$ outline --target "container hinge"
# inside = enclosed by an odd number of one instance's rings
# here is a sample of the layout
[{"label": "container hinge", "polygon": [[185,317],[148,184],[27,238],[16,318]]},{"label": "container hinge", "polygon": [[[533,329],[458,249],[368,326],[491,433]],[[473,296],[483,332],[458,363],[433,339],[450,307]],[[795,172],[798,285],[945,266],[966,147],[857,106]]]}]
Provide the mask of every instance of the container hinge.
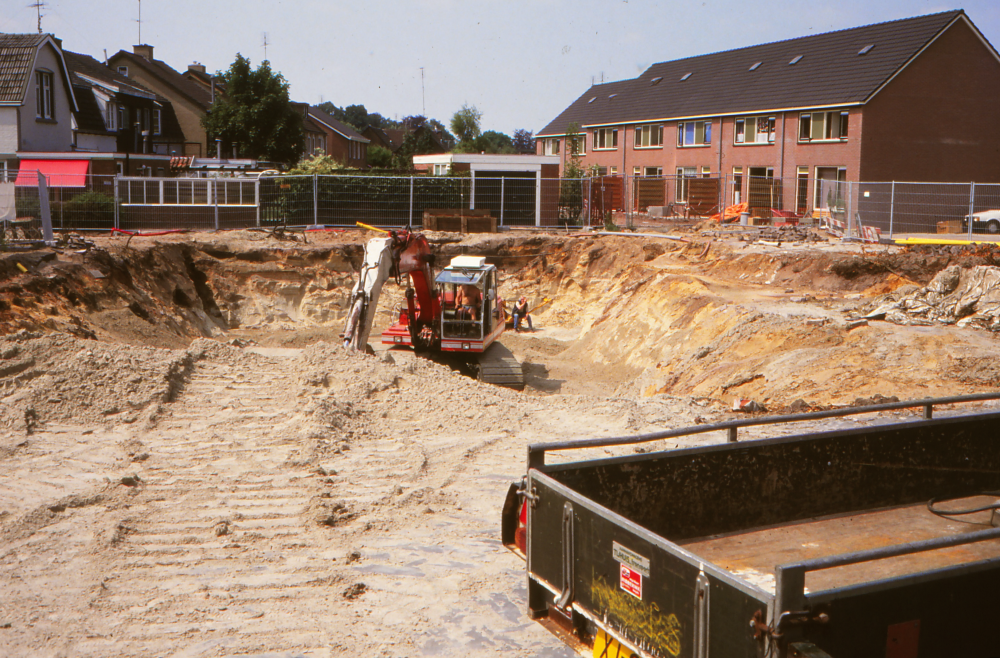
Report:
[{"label": "container hinge", "polygon": [[536,508],[539,500],[539,498],[536,487],[531,487],[530,491],[528,490],[527,481],[527,476],[523,476],[521,482],[520,486],[517,491],[517,495],[527,500],[532,508]]},{"label": "container hinge", "polygon": [[562,521],[562,559],[563,589],[555,603],[558,608],[567,609],[573,600],[574,562],[574,520],[573,505],[567,501],[564,505]]}]

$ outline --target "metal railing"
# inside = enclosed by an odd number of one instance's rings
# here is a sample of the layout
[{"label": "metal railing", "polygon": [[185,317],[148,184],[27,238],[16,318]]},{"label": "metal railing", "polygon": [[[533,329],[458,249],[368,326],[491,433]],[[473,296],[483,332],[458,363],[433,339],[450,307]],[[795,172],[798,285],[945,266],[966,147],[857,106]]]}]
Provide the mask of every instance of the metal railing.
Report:
[{"label": "metal railing", "polygon": [[[472,177],[339,175],[335,176],[266,176],[259,178],[150,178],[89,175],[47,182],[53,228],[74,230],[115,229],[129,230],[214,229],[284,226],[354,226],[358,221],[383,228],[422,226],[426,210],[488,211],[499,227],[559,226],[569,228],[611,224],[632,229],[639,223],[704,218],[741,203],[755,224],[779,222],[825,224],[841,228],[846,235],[860,235],[862,226],[879,230],[886,238],[901,233],[1000,234],[1000,184],[968,183],[853,182],[844,180],[844,171],[831,168],[825,178],[794,177],[675,175],[659,176],[615,175],[570,179],[539,179],[531,175],[479,175]],[[41,204],[32,172],[20,172],[16,183],[2,183],[0,199],[0,221],[26,221],[40,216]]]}]

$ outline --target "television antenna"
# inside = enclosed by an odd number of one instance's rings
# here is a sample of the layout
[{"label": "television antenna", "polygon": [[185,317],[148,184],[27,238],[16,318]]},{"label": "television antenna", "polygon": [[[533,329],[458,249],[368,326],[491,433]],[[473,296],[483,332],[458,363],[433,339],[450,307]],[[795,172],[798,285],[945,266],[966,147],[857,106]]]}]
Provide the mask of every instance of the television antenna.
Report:
[{"label": "television antenna", "polygon": [[264,56],[264,60],[267,61],[267,47],[268,45],[267,32],[263,32],[263,44]]},{"label": "television antenna", "polygon": [[36,8],[37,14],[37,29],[39,34],[42,34],[42,24],[41,19],[45,15],[41,13],[42,8],[46,8],[44,0],[35,0],[35,2],[27,6],[30,8],[32,7]]},{"label": "television antenna", "polygon": [[142,45],[141,30],[141,0],[137,0],[138,4],[138,17],[136,20],[138,28],[138,43]]},{"label": "television antenna", "polygon": [[421,72],[421,77],[422,99],[422,116],[426,116],[425,96],[424,75],[424,67],[419,67]]}]

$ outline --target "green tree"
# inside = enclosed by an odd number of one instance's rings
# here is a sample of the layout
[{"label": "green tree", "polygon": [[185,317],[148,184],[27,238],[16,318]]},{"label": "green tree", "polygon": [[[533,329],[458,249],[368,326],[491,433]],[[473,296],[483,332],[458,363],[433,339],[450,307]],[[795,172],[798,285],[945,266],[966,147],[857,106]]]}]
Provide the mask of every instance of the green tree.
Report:
[{"label": "green tree", "polygon": [[480,122],[482,114],[476,107],[463,104],[462,108],[455,113],[452,118],[450,124],[451,130],[454,135],[459,141],[459,147],[464,144],[469,146],[480,134]]},{"label": "green tree", "polygon": [[536,151],[535,139],[532,131],[524,129],[516,129],[513,134],[513,145],[516,152],[523,154],[534,154]]},{"label": "green tree", "polygon": [[473,152],[481,152],[495,154],[512,154],[516,153],[512,139],[506,134],[495,131],[486,131],[473,140],[474,147]]},{"label": "green tree", "polygon": [[236,59],[227,71],[217,73],[226,90],[225,96],[217,100],[201,121],[208,134],[210,144],[217,139],[222,139],[224,152],[229,152],[235,144],[240,156],[290,164],[298,160],[304,148],[304,140],[301,115],[294,111],[289,102],[288,84],[281,74],[273,71],[266,59],[254,71],[249,60],[238,53]]},{"label": "green tree", "polygon": [[580,224],[582,220],[583,198],[583,185],[581,179],[585,177],[588,172],[582,167],[579,145],[580,134],[580,125],[574,121],[567,126],[566,135],[566,150],[569,157],[564,163],[563,172],[563,179],[561,183],[559,204],[560,208],[560,219],[567,224]]},{"label": "green tree", "polygon": [[393,153],[388,149],[378,145],[370,145],[367,152],[367,157],[368,163],[372,168],[381,169],[391,168],[393,165]]}]

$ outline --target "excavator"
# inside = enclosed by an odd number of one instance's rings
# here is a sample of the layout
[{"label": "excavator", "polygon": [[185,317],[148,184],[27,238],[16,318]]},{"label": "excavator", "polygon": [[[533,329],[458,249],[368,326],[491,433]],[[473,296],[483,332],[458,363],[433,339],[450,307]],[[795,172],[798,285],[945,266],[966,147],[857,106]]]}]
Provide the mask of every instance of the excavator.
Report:
[{"label": "excavator", "polygon": [[456,256],[435,277],[433,269],[435,257],[424,235],[405,230],[383,231],[385,237],[372,238],[367,242],[359,277],[353,288],[343,339],[346,347],[360,351],[366,351],[383,285],[391,276],[399,286],[403,279],[407,281],[405,306],[398,310],[398,320],[382,333],[382,344],[394,347],[409,347],[417,352],[458,367],[484,382],[520,390],[524,388],[523,368],[510,352],[497,340],[505,330],[505,311],[498,293],[498,273],[495,266],[487,264],[483,256]]}]

